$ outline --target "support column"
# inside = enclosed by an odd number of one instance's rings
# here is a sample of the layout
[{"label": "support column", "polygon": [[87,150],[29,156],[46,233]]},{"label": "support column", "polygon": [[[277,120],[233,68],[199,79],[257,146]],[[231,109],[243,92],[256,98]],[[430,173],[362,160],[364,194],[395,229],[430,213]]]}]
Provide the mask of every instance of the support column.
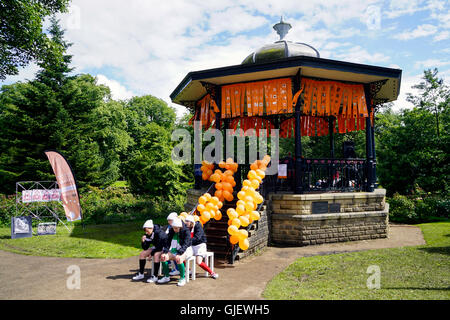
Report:
[{"label": "support column", "polygon": [[334,117],[330,116],[328,119],[329,124],[329,128],[330,150],[330,156],[332,159],[335,158],[335,154],[334,137]]},{"label": "support column", "polygon": [[[303,164],[302,153],[301,130],[301,99],[298,99],[295,108],[295,125],[294,129],[295,133],[295,165],[294,163],[295,171],[295,189],[294,193],[299,194],[303,193],[304,190],[303,185]],[[294,80],[293,86],[295,94],[300,88],[301,78],[300,74],[301,70],[299,70]]]},{"label": "support column", "polygon": [[375,169],[373,147],[374,145],[372,140],[373,136],[371,120],[370,117],[373,111],[372,108],[372,98],[370,93],[370,89],[368,85],[365,85],[364,88],[365,94],[365,98],[367,106],[369,117],[366,118],[366,151],[366,192],[373,192],[375,187],[375,179],[376,181],[375,173]]}]

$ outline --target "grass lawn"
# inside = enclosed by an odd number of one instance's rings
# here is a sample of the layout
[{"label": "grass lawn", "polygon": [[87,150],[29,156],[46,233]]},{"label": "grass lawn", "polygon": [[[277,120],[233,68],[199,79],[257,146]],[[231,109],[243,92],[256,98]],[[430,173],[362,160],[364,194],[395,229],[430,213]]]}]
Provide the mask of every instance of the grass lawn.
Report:
[{"label": "grass lawn", "polygon": [[[263,293],[263,297],[267,299],[283,299],[287,300],[308,299],[450,299],[450,222],[419,224],[427,244],[421,246],[374,250],[359,252],[300,258],[271,280]],[[377,265],[380,269],[380,289],[368,289],[366,283],[371,274],[366,273],[370,265]]]},{"label": "grass lawn", "polygon": [[[118,224],[88,225],[84,228],[79,223],[69,226],[70,232],[63,226],[57,226],[57,235],[34,236],[30,238],[16,239],[10,239],[10,227],[0,227],[0,250],[9,251],[29,255],[83,258],[125,258],[137,255],[141,251],[140,238],[144,234],[142,229],[143,221]],[[154,220],[155,223],[162,223],[166,222],[164,218]]]}]

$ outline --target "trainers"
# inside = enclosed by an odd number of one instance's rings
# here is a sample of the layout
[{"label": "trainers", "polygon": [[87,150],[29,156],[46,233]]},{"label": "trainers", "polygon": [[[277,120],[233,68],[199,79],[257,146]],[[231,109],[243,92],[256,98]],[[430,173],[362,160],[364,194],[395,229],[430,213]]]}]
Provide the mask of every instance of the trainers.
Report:
[{"label": "trainers", "polygon": [[144,274],[139,273],[131,279],[135,280],[140,280],[144,279]]},{"label": "trainers", "polygon": [[177,286],[184,286],[186,284],[186,280],[187,279],[183,278],[179,280],[177,284]]},{"label": "trainers", "polygon": [[211,277],[215,279],[216,279],[220,276],[216,273],[214,273],[210,275],[212,276]]},{"label": "trainers", "polygon": [[177,270],[174,270],[170,272],[169,275],[171,276],[175,276],[180,274],[181,273]]},{"label": "trainers", "polygon": [[157,283],[162,284],[170,282],[170,277],[165,277],[164,275],[164,277],[158,280]]},{"label": "trainers", "polygon": [[158,277],[154,276],[151,276],[151,277],[147,279],[147,283],[154,283],[158,281]]}]

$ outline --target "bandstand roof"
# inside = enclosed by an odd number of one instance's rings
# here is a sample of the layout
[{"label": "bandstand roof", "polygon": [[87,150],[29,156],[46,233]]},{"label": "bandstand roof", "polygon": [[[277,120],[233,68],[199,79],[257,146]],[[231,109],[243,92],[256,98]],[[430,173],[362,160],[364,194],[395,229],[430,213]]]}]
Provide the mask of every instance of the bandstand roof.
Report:
[{"label": "bandstand roof", "polygon": [[[204,96],[207,92],[202,82],[220,86],[229,84],[265,80],[286,77],[294,77],[299,73],[301,77],[305,77],[364,84],[386,80],[373,98],[379,101],[387,102],[396,100],[399,94],[402,70],[377,66],[321,58],[317,50],[306,44],[294,43],[284,40],[284,37],[292,26],[281,19],[280,23],[276,24],[274,28],[280,36],[280,40],[271,45],[266,45],[253,53],[244,60],[242,64],[204,70],[189,72],[170,95],[172,102],[189,107]],[[266,48],[276,48],[277,52],[271,50],[272,54],[268,55]],[[295,46],[296,50],[292,50]]]}]

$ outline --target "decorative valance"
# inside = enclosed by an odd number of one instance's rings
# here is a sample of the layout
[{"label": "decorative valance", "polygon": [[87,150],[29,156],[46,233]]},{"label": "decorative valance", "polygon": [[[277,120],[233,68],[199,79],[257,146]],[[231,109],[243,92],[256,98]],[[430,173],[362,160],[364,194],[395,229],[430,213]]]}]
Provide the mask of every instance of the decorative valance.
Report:
[{"label": "decorative valance", "polygon": [[271,130],[275,128],[275,127],[270,120],[255,116],[253,117],[243,117],[235,118],[230,121],[229,129],[233,129],[235,132],[239,127],[241,130],[241,136],[249,129],[254,129],[257,137],[259,137],[259,131],[265,129],[268,137]]},{"label": "decorative valance", "polygon": [[226,118],[259,116],[286,113],[293,113],[292,100],[292,87],[290,78],[283,78],[264,81],[245,83],[241,83],[222,86],[222,110],[221,114],[222,118]]},{"label": "decorative valance", "polygon": [[195,112],[193,117],[188,121],[189,125],[193,125],[193,121],[201,121],[202,126],[206,131],[215,120],[215,114],[220,111],[217,105],[213,99],[212,99],[210,94],[207,94],[195,104],[198,106],[195,108]]},{"label": "decorative valance", "polygon": [[[333,121],[332,127],[334,128],[334,132],[345,133],[365,129],[365,118],[361,117],[351,117],[339,116],[335,118],[331,117],[330,118],[301,115],[301,127],[300,131],[302,136],[324,136],[329,134],[329,121]],[[280,126],[280,137],[284,138],[288,138],[294,137],[295,118],[289,118],[282,122]],[[336,130],[336,122],[338,127]]]},{"label": "decorative valance", "polygon": [[348,84],[336,81],[320,81],[307,78],[302,78],[301,83],[301,87],[299,91],[296,95],[296,99],[299,93],[303,93],[302,114],[316,116],[327,116],[359,117],[368,117],[368,111],[365,98],[364,88],[362,84]]}]

